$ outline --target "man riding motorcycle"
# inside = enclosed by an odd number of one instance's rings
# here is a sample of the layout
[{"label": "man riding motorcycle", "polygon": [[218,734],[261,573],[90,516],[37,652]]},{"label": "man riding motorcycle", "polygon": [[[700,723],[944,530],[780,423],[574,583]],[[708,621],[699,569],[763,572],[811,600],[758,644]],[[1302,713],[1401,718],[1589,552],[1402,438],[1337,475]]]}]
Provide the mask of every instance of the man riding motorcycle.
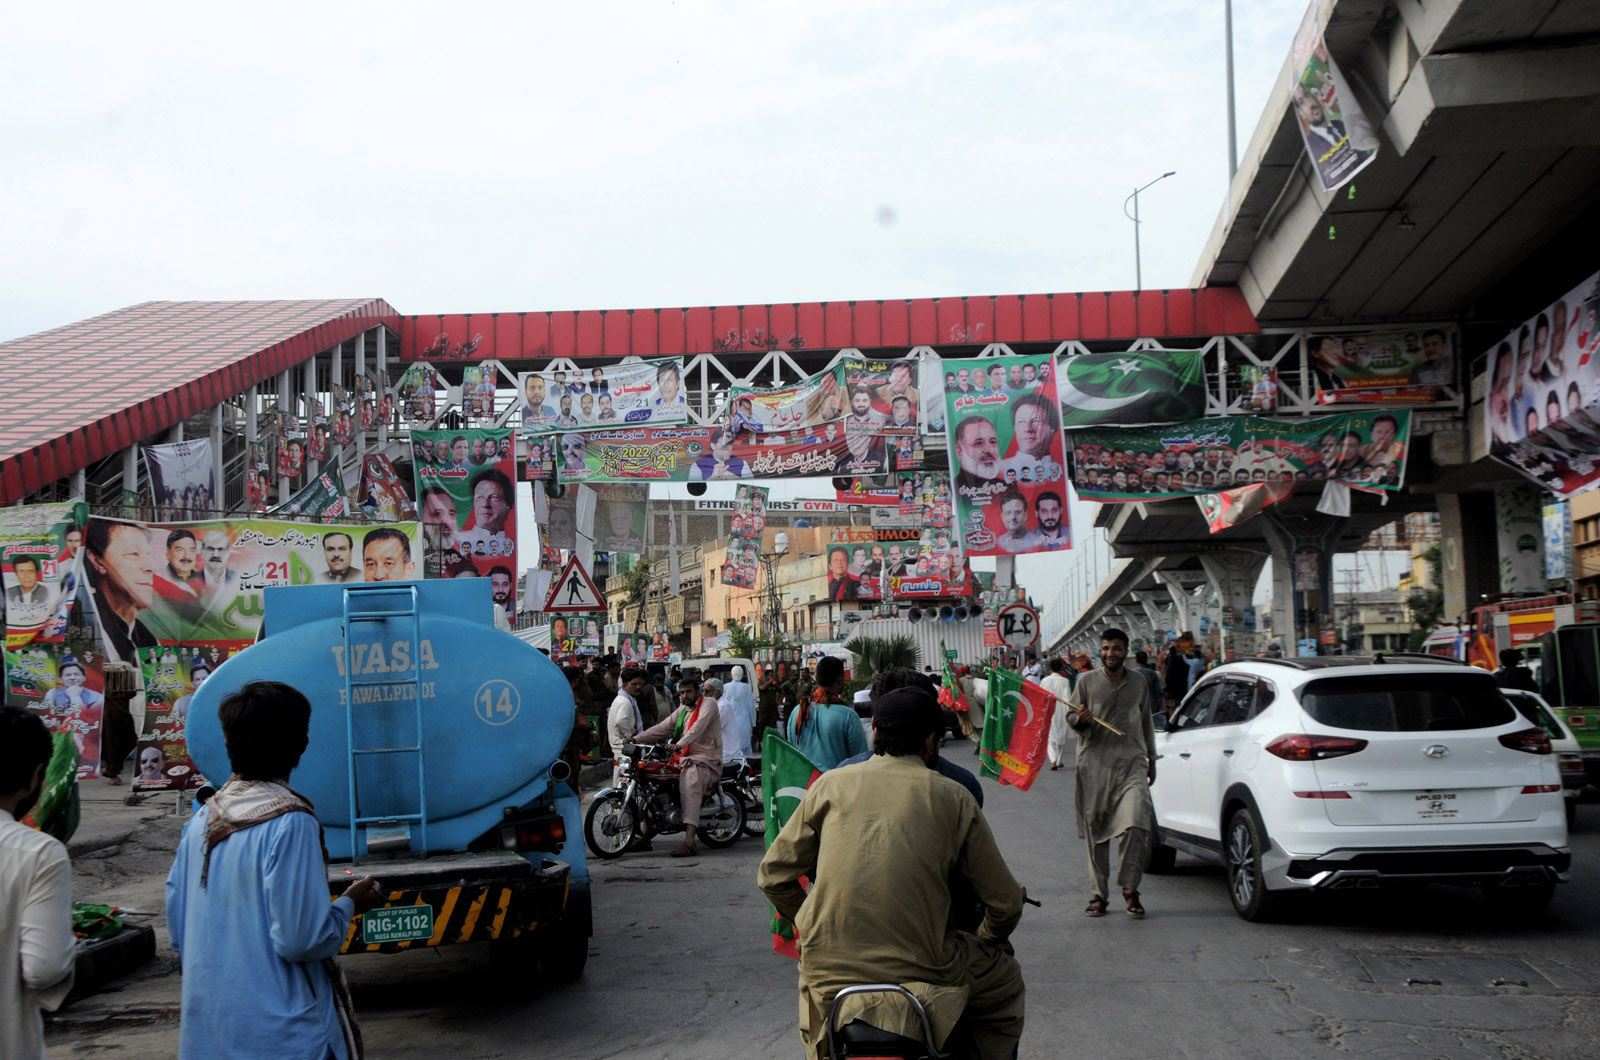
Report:
[{"label": "man riding motorcycle", "polygon": [[[794,921],[800,944],[801,1035],[809,1057],[823,1057],[826,1041],[825,1014],[832,996],[845,986],[871,982],[900,984],[917,997],[930,1017],[935,1043],[959,1056],[1010,1058],[1021,1037],[1025,987],[1007,938],[1018,923],[1025,895],[1007,868],[975,799],[964,788],[927,767],[936,754],[942,717],[935,696],[920,688],[901,688],[880,698],[872,712],[876,755],[868,762],[832,770],[816,779],[760,864],[758,884],[779,913]],[[858,1019],[893,1034],[923,1036],[910,1007],[870,994],[845,999],[840,1021]],[[958,864],[987,912],[974,935],[952,927],[948,875]],[[802,875],[815,876],[809,893],[798,882]]]}]

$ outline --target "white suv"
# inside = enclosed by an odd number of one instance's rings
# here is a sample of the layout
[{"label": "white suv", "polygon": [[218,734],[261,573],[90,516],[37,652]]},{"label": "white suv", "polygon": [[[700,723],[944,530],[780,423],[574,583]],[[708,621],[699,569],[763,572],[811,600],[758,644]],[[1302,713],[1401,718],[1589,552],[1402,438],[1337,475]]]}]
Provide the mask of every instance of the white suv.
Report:
[{"label": "white suv", "polygon": [[1561,783],[1548,735],[1512,707],[1487,672],[1449,661],[1413,655],[1251,660],[1226,664],[1202,676],[1168,721],[1157,715],[1157,780],[1152,789],[1156,826],[1150,871],[1169,871],[1177,850],[1225,865],[1234,909],[1248,921],[1267,917],[1288,893],[1375,886],[1390,881],[1477,883],[1489,899],[1523,911],[1542,909],[1568,874],[1570,861]]}]

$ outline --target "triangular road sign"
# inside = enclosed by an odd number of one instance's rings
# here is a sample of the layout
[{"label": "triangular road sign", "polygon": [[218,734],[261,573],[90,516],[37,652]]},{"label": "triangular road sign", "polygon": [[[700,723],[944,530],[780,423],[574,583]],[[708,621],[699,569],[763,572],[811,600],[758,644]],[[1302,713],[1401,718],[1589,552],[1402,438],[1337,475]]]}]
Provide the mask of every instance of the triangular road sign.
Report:
[{"label": "triangular road sign", "polygon": [[569,560],[553,583],[544,608],[546,612],[558,613],[577,612],[599,612],[607,610],[605,602],[588,573],[574,554]]}]

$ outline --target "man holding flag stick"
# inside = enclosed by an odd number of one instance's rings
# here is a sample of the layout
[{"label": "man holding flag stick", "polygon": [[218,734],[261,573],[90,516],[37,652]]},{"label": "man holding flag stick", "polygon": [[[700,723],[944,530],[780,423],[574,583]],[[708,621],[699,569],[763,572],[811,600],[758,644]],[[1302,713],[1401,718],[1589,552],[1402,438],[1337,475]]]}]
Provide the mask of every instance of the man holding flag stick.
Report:
[{"label": "man holding flag stick", "polygon": [[1098,918],[1106,912],[1111,840],[1120,836],[1118,881],[1128,914],[1140,919],[1145,915],[1138,888],[1149,853],[1149,824],[1154,815],[1148,787],[1155,777],[1154,736],[1146,681],[1129,674],[1124,664],[1128,653],[1128,636],[1121,629],[1106,629],[1101,636],[1101,668],[1081,675],[1069,696],[1068,726],[1077,733],[1076,809],[1079,837],[1086,839],[1093,892],[1085,913]]}]

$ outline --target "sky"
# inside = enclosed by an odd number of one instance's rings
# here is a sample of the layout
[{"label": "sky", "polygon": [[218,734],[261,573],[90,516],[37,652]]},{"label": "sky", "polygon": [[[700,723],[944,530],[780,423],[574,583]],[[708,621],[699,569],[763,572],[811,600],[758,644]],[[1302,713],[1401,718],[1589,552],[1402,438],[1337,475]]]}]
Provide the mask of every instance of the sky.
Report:
[{"label": "sky", "polygon": [[[7,105],[0,108],[0,241],[0,341],[146,300],[382,297],[403,313],[609,308],[1124,289],[1134,287],[1133,226],[1122,210],[1132,189],[1172,169],[1177,172],[1139,196],[1145,287],[1186,287],[1224,200],[1228,175],[1222,0],[1026,3],[808,1],[790,5],[668,2],[591,5],[363,3],[6,5],[0,12],[0,54],[8,73]],[[1238,140],[1249,142],[1305,7],[1288,0],[1236,0],[1234,22]],[[1076,505],[1080,539],[1093,507]]]}]

